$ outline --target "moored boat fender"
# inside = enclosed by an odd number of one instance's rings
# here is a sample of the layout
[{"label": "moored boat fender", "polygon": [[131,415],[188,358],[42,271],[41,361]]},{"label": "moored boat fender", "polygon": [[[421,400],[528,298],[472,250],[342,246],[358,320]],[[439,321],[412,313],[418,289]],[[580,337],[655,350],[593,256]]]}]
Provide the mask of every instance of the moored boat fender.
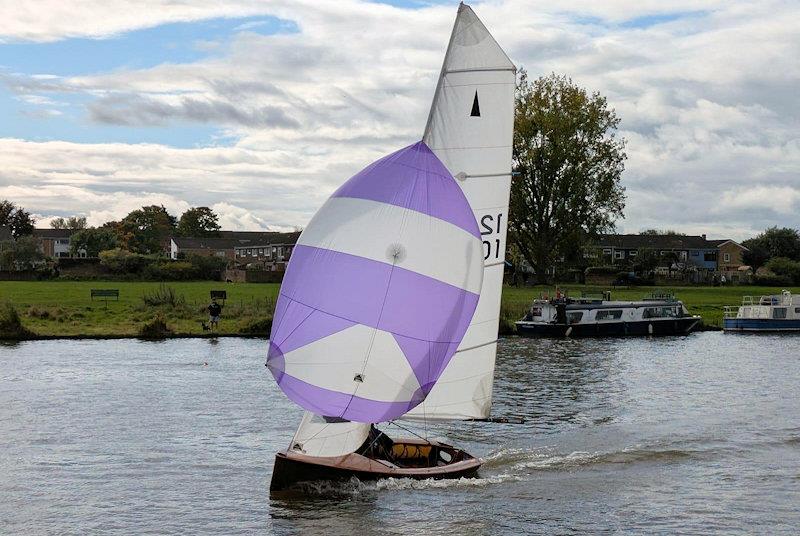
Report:
[{"label": "moored boat fender", "polygon": [[565,333],[565,337],[569,338],[572,332],[573,328],[571,326],[569,327],[568,327]]},{"label": "moored boat fender", "polygon": [[649,323],[648,326],[648,334],[651,335],[653,334],[653,327],[652,323]]}]

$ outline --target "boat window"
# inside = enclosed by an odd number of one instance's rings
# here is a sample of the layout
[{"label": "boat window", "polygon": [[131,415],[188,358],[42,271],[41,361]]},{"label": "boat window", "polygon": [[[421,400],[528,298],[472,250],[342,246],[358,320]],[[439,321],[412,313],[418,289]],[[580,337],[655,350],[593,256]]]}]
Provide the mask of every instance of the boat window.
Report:
[{"label": "boat window", "polygon": [[774,308],[773,311],[773,319],[786,319],[787,315],[787,308],[783,307],[779,308]]},{"label": "boat window", "polygon": [[542,315],[542,308],[540,307],[531,307],[530,312],[531,316],[537,317],[541,317]]},{"label": "boat window", "polygon": [[680,316],[680,307],[670,306],[666,307],[653,307],[645,308],[643,314],[643,318],[671,318]]},{"label": "boat window", "polygon": [[569,324],[573,324],[578,323],[582,320],[583,314],[582,310],[578,312],[571,312],[567,313],[567,323]]},{"label": "boat window", "polygon": [[596,315],[596,320],[613,320],[622,318],[623,310],[599,310]]},{"label": "boat window", "polygon": [[451,454],[448,452],[440,449],[439,454],[439,458],[446,463],[450,463],[453,459]]},{"label": "boat window", "polygon": [[795,312],[796,314],[800,314],[800,307],[796,307],[795,310]]}]

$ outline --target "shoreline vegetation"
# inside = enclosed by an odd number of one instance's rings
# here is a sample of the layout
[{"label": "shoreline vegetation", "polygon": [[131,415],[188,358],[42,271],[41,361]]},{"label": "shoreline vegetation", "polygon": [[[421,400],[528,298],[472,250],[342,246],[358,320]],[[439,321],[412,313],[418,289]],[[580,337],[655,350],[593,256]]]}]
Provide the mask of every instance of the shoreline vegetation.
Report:
[{"label": "shoreline vegetation", "polygon": [[[200,337],[268,337],[271,327],[272,317],[280,284],[228,283],[209,281],[159,283],[155,282],[71,281],[1,281],[0,286],[0,340],[143,338],[150,339]],[[705,329],[721,329],[724,306],[739,306],[743,295],[755,296],[778,293],[783,289],[774,287],[726,286],[722,287],[637,287],[612,289],[612,299],[638,300],[653,292],[671,292],[685,303],[690,312],[703,316]],[[505,286],[503,290],[499,335],[514,335],[514,321],[522,317],[532,301],[543,293],[554,295],[554,286],[515,287]],[[227,295],[219,328],[213,332],[204,330],[203,323],[208,324],[207,308],[211,290],[227,290]],[[583,293],[600,293],[608,288],[567,283],[559,287],[571,296],[579,296]],[[90,299],[91,289],[119,289],[119,300]]]}]

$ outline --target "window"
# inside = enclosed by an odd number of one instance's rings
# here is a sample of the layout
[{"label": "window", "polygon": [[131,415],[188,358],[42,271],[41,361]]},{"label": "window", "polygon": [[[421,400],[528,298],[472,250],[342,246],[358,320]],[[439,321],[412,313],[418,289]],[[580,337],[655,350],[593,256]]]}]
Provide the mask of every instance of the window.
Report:
[{"label": "window", "polygon": [[795,312],[796,314],[800,314],[800,307],[796,307],[795,310]]},{"label": "window", "polygon": [[699,256],[699,251],[694,250],[692,251],[691,252],[691,256],[695,257],[698,256]]},{"label": "window", "polygon": [[567,323],[570,324],[574,324],[578,323],[582,320],[583,314],[582,310],[577,312],[568,312],[567,315]]},{"label": "window", "polygon": [[638,251],[634,250],[633,251],[629,251],[628,254],[630,257],[634,257],[638,255]]},{"label": "window", "polygon": [[787,315],[787,308],[783,307],[779,307],[781,308],[774,308],[773,311],[773,319],[786,319]]},{"label": "window", "polygon": [[667,306],[665,307],[655,307],[645,308],[643,314],[643,318],[671,318],[680,317],[681,310],[679,306]]},{"label": "window", "polygon": [[603,250],[603,254],[605,254],[610,255],[612,252],[611,248],[604,248]]},{"label": "window", "polygon": [[728,263],[731,260],[730,253],[725,253],[724,252],[723,257],[724,262]]},{"label": "window", "polygon": [[614,254],[614,258],[617,259],[624,259],[625,253],[624,251],[615,251]]},{"label": "window", "polygon": [[253,250],[252,249],[248,249],[247,252],[247,254],[252,256],[253,252]]},{"label": "window", "polygon": [[679,254],[679,259],[683,261],[685,261],[687,258],[687,252],[685,251],[680,251]]},{"label": "window", "polygon": [[622,318],[623,310],[601,310],[596,313],[596,320],[600,321],[607,320],[616,320]]},{"label": "window", "polygon": [[259,248],[258,253],[259,256],[263,256],[264,254],[264,248]]},{"label": "window", "polygon": [[717,253],[715,252],[705,252],[704,255],[704,261],[707,262],[716,262],[717,260]]}]

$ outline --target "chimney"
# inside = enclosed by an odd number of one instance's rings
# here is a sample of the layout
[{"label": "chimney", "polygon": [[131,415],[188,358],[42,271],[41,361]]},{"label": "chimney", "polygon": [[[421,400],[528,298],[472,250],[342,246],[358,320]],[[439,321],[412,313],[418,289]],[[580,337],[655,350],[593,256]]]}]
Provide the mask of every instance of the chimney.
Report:
[{"label": "chimney", "polygon": [[707,239],[707,235],[705,234],[700,235],[702,236],[703,240],[706,240]]}]

